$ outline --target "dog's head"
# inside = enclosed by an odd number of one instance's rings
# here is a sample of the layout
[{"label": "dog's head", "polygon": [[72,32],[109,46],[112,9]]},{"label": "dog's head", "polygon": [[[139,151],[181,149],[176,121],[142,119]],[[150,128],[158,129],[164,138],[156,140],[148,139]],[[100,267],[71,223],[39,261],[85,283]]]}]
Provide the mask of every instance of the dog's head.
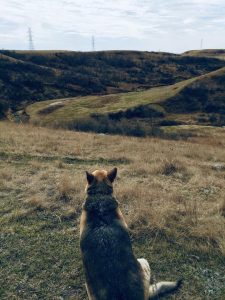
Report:
[{"label": "dog's head", "polygon": [[102,194],[103,196],[104,194],[108,195],[113,193],[113,183],[116,177],[117,173],[117,168],[113,168],[112,170],[108,172],[104,170],[95,170],[94,172],[90,173],[86,171],[87,183],[86,191],[88,195]]}]

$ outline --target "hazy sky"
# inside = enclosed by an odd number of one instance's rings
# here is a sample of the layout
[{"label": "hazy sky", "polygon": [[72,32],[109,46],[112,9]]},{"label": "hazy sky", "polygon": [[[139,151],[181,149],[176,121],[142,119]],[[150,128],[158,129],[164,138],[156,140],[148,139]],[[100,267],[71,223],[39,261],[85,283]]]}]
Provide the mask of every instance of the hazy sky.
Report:
[{"label": "hazy sky", "polygon": [[35,49],[59,49],[88,51],[92,49],[91,37],[95,35],[95,50],[122,49],[156,51],[181,52],[192,49],[199,49],[203,38],[203,48],[225,48],[225,0],[112,0],[17,0],[0,0],[0,48],[9,49],[28,49],[28,27],[32,28]]}]

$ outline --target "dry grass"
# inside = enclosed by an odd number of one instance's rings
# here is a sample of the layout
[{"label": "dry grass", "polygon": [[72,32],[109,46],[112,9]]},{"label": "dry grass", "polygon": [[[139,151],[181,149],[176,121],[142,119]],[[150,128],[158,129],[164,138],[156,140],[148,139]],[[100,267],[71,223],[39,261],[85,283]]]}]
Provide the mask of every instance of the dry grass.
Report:
[{"label": "dry grass", "polygon": [[[218,130],[217,135],[204,129],[204,134],[197,143],[196,137],[187,141],[171,141],[149,138],[143,139],[114,136],[80,133],[21,125],[2,122],[0,126],[0,184],[2,220],[2,232],[10,248],[12,235],[23,240],[26,246],[30,243],[25,238],[27,234],[36,246],[30,253],[25,255],[25,260],[31,259],[30,265],[34,267],[42,250],[41,242],[37,242],[35,235],[43,236],[43,242],[54,264],[43,263],[42,268],[49,270],[41,275],[36,270],[33,276],[29,275],[24,290],[24,294],[20,294],[17,289],[10,288],[2,299],[58,299],[59,295],[64,299],[85,299],[78,243],[79,217],[84,196],[85,178],[84,174],[85,170],[91,171],[97,168],[110,168],[114,165],[118,167],[119,173],[115,186],[115,194],[119,201],[124,215],[130,227],[136,253],[149,259],[155,272],[163,279],[173,276],[184,276],[187,283],[181,293],[170,299],[219,299],[222,292],[221,274],[210,295],[212,281],[204,273],[206,268],[215,275],[216,269],[218,274],[222,273],[225,250],[225,209],[224,170],[212,167],[217,163],[225,163],[224,140],[224,131]],[[13,268],[11,274],[7,270],[8,282],[13,280],[18,289],[20,276],[15,278]],[[60,267],[59,256],[66,265],[65,270]],[[23,268],[15,273],[24,276]],[[54,287],[53,297],[49,290],[50,286]],[[55,279],[54,271],[61,276]],[[24,273],[28,272],[31,267],[26,267]],[[47,293],[46,297],[41,296],[43,291]],[[64,244],[63,252],[58,252]],[[197,261],[193,261],[194,256],[198,257]],[[43,283],[48,277],[47,284]],[[192,282],[195,275],[196,282]],[[56,243],[57,247],[50,245]],[[36,259],[32,261],[33,254]]]}]

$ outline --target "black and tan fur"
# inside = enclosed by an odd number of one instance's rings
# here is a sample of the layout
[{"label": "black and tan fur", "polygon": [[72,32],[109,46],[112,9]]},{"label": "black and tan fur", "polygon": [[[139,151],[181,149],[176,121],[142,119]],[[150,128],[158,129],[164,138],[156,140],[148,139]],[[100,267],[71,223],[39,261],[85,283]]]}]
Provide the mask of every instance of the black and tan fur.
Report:
[{"label": "black and tan fur", "polygon": [[108,172],[101,170],[97,170],[91,174],[86,172],[88,184],[86,189],[87,195],[82,211],[80,226],[80,244],[85,274],[87,292],[90,300],[146,300],[154,297],[160,294],[174,290],[178,287],[179,282],[164,282],[153,285],[149,285],[150,277],[150,269],[147,261],[143,259],[137,260],[134,255],[132,249],[131,240],[127,229],[127,225],[119,208],[117,200],[113,197],[113,182],[116,177],[117,169],[115,168]]}]

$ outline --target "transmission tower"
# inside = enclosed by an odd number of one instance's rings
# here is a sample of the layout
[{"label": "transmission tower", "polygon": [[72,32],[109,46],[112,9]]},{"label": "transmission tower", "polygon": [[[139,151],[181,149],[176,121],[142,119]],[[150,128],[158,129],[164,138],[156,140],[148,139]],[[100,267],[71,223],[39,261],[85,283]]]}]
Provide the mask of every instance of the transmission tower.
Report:
[{"label": "transmission tower", "polygon": [[34,46],[32,32],[31,28],[29,26],[28,31],[28,38],[29,46],[29,50],[34,50]]},{"label": "transmission tower", "polygon": [[92,36],[92,50],[94,53],[95,49],[95,38],[96,37]]}]

